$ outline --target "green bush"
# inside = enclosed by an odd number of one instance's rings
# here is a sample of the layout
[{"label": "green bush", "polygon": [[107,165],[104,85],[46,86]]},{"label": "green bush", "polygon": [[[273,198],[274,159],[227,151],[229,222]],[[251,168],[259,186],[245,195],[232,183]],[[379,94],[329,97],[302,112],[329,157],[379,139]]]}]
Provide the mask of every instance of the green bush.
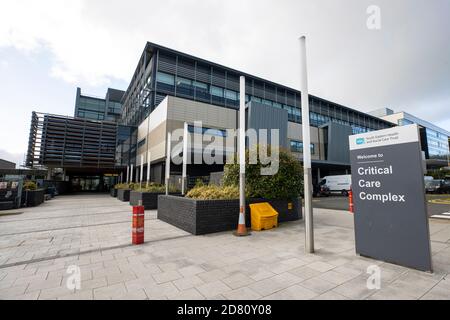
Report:
[{"label": "green bush", "polygon": [[26,191],[32,191],[37,190],[37,184],[33,181],[26,181],[25,183],[24,181],[23,189]]},{"label": "green bush", "polygon": [[[135,186],[134,191],[142,192],[159,193],[163,193],[167,190],[166,189],[165,185],[150,183],[147,187],[146,183],[142,183],[141,185],[137,184]],[[175,193],[180,191],[177,188],[173,186],[169,186],[169,193]]]},{"label": "green bush", "polygon": [[130,189],[132,190],[134,188],[134,184],[133,183],[127,184],[129,183],[122,183],[120,184],[116,184],[114,188],[117,189],[125,190]]},{"label": "green bush", "polygon": [[210,185],[208,186],[205,185],[201,186],[197,186],[190,190],[185,197],[200,200],[226,200],[239,199],[239,190],[237,186],[231,186],[221,187],[214,185]]},{"label": "green bush", "polygon": [[[254,165],[249,165],[249,152],[246,153],[246,197],[251,198],[261,198],[269,200],[281,199],[286,200],[290,200],[298,197],[303,194],[303,170],[299,160],[294,157],[290,152],[280,149],[279,154],[279,170],[277,174],[269,176],[265,176],[261,175],[261,170],[264,166],[259,162]],[[225,165],[224,182],[224,186],[239,186],[239,175],[240,167],[238,163],[234,163]],[[272,150],[268,147],[269,155]],[[258,152],[259,145],[255,148]]]}]

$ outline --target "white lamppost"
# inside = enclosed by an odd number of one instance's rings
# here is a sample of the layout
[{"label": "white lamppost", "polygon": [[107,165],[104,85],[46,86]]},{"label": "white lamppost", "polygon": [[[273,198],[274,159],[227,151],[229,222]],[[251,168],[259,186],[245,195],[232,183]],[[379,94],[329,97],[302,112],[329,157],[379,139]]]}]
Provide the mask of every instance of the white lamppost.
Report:
[{"label": "white lamppost", "polygon": [[188,124],[186,121],[184,124],[183,150],[183,156],[182,177],[182,195],[184,196],[186,192],[187,186],[187,171],[188,155],[189,137],[188,128]]},{"label": "white lamppost", "polygon": [[151,175],[150,177],[151,160],[151,153],[152,152],[148,151],[147,158],[147,187],[148,187],[150,183],[150,179]]},{"label": "white lamppost", "polygon": [[141,154],[141,159],[140,174],[140,179],[139,183],[142,184],[143,180],[143,176],[144,160],[144,156],[145,155]]},{"label": "white lamppost", "polygon": [[314,240],[313,219],[312,196],[312,176],[311,155],[311,151],[310,147],[311,143],[310,134],[310,123],[309,100],[307,68],[306,41],[306,36],[301,36],[300,39],[301,68],[300,72],[301,78],[302,116],[303,138],[304,185],[305,211],[305,249],[307,253],[314,253]]},{"label": "white lamppost", "polygon": [[168,133],[167,141],[166,145],[167,145],[166,165],[165,183],[166,187],[166,195],[169,195],[169,188],[170,174],[171,156],[171,132]]},{"label": "white lamppost", "polygon": [[247,230],[246,225],[246,215],[245,186],[246,154],[246,146],[245,142],[246,134],[246,116],[245,112],[246,102],[246,96],[245,92],[246,88],[245,83],[246,81],[244,76],[240,76],[240,99],[239,122],[239,155],[240,177],[239,181],[240,201],[240,206],[239,219],[237,231],[235,234],[237,236],[246,236],[250,234]]}]

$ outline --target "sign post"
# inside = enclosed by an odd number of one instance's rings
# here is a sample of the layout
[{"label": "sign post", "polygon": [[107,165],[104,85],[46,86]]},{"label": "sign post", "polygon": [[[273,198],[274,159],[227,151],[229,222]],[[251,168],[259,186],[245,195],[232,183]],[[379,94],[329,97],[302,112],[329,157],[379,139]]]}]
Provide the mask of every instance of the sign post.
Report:
[{"label": "sign post", "polygon": [[361,255],[396,264],[424,271],[432,271],[432,265],[429,228],[425,193],[419,130],[416,124],[350,136],[350,154],[352,170],[352,186],[354,197],[354,209],[356,252]]}]

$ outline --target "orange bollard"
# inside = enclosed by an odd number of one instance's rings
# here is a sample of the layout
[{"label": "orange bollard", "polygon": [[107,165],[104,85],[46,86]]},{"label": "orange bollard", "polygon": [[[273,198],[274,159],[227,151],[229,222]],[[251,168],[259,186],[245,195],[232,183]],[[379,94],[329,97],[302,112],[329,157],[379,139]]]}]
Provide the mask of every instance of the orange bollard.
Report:
[{"label": "orange bollard", "polygon": [[354,213],[354,208],[353,197],[353,193],[351,189],[349,192],[349,209],[350,213]]},{"label": "orange bollard", "polygon": [[238,237],[242,237],[251,235],[251,234],[247,229],[246,224],[245,211],[245,207],[240,207],[240,210],[239,219],[237,231],[234,232],[234,235]]},{"label": "orange bollard", "polygon": [[137,245],[143,244],[144,242],[144,237],[145,215],[145,210],[144,206],[133,206],[132,232],[132,244]]}]

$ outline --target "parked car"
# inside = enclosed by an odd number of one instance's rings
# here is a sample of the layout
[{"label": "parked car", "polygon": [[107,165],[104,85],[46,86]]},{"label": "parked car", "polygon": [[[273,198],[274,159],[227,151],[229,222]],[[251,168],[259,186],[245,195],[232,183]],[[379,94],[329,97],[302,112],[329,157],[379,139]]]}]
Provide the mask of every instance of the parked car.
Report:
[{"label": "parked car", "polygon": [[328,176],[324,177],[322,181],[320,182],[320,186],[327,186],[329,190],[330,193],[339,193],[347,197],[351,188],[351,175],[337,175],[335,176]]},{"label": "parked car", "polygon": [[435,179],[431,176],[424,176],[424,181],[425,185],[430,182],[434,180]]},{"label": "parked car", "polygon": [[429,193],[439,194],[450,193],[450,181],[448,180],[431,180],[433,181],[428,181],[426,184],[426,192]]}]

